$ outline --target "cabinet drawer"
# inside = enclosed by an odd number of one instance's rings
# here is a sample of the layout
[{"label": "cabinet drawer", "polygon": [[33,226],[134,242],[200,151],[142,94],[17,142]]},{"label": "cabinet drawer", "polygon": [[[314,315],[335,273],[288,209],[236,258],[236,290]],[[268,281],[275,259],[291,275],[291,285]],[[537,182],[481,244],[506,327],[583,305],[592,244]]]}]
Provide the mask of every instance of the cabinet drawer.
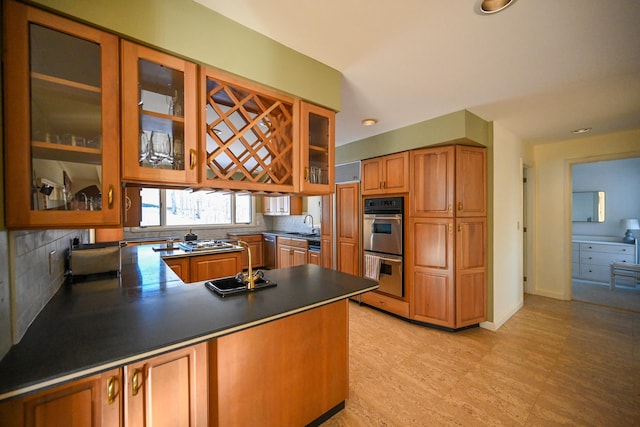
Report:
[{"label": "cabinet drawer", "polygon": [[587,243],[580,243],[580,250],[582,255],[586,252],[599,252],[621,254],[629,254],[633,256],[635,253],[635,248],[633,245],[619,244],[609,244]]},{"label": "cabinet drawer", "polygon": [[607,253],[597,252],[582,252],[580,258],[580,264],[597,265],[604,265],[608,267],[612,262],[617,262],[634,263],[634,256],[630,254]]},{"label": "cabinet drawer", "polygon": [[292,238],[282,237],[278,237],[277,239],[278,245],[284,245],[296,247],[306,249],[308,248],[308,241],[306,240]]},{"label": "cabinet drawer", "polygon": [[368,292],[361,295],[361,301],[364,303],[388,312],[396,314],[405,317],[409,317],[409,303],[390,297],[385,296],[375,292]]},{"label": "cabinet drawer", "polygon": [[580,278],[587,280],[597,281],[602,282],[609,282],[610,274],[610,269],[609,265],[581,265],[580,270]]}]

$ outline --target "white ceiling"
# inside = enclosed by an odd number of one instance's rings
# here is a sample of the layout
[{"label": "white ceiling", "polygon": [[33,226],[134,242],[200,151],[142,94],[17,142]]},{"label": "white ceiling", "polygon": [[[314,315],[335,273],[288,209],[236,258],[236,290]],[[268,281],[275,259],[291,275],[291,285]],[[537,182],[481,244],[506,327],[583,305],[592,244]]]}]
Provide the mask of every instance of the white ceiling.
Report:
[{"label": "white ceiling", "polygon": [[[195,0],[223,15],[340,71],[343,75],[342,108],[336,119],[336,144],[340,145],[460,110],[467,109],[488,121],[496,121],[526,141],[543,143],[582,137],[569,132],[575,128],[592,127],[591,135],[640,128],[640,0],[518,0],[499,13],[488,15],[479,13],[480,0],[267,0]],[[377,126],[364,127],[359,123],[368,116],[379,119]]]}]

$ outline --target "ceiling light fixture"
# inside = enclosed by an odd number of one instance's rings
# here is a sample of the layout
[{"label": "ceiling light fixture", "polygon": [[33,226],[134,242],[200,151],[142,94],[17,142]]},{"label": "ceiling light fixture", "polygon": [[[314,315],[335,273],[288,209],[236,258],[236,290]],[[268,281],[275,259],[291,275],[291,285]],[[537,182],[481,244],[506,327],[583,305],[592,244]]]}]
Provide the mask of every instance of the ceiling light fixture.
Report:
[{"label": "ceiling light fixture", "polygon": [[362,125],[367,126],[371,126],[377,123],[378,121],[377,119],[369,118],[362,120]]},{"label": "ceiling light fixture", "polygon": [[580,134],[589,132],[593,129],[590,127],[584,127],[586,128],[582,128],[576,129],[571,131],[571,133],[576,134]]},{"label": "ceiling light fixture", "polygon": [[514,2],[516,0],[483,0],[481,4],[480,9],[483,13],[488,14],[496,13],[504,9]]}]

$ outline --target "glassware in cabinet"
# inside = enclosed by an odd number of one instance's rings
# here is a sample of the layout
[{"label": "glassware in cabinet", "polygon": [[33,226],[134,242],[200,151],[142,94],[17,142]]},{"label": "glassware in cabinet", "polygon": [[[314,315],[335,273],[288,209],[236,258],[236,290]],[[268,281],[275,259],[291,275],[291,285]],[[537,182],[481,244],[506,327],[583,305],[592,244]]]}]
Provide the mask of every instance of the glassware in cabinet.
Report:
[{"label": "glassware in cabinet", "polygon": [[155,183],[186,184],[197,184],[196,104],[196,65],[178,58],[123,40],[122,45],[123,107],[123,181]]},{"label": "glassware in cabinet", "polygon": [[308,194],[330,194],[333,190],[335,161],[334,157],[335,139],[335,112],[305,102],[301,102],[300,112],[301,116],[301,158],[302,174],[300,184],[300,192]]},{"label": "glassware in cabinet", "polygon": [[68,226],[119,225],[120,217],[118,90],[118,42],[115,36],[16,2],[8,1],[6,5],[5,36],[6,43],[5,108],[6,130],[5,153],[6,194],[6,223],[9,228],[48,226],[64,227]]}]

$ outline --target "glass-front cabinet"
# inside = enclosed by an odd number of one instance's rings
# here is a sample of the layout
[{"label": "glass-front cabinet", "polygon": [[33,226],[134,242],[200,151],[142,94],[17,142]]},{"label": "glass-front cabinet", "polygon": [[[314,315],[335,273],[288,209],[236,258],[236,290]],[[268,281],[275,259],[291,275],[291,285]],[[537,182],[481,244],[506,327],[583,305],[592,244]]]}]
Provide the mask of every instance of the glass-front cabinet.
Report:
[{"label": "glass-front cabinet", "polygon": [[8,228],[61,227],[120,224],[119,139],[118,37],[9,0],[5,5],[5,74],[4,78],[5,104],[5,192],[6,222]]},{"label": "glass-front cabinet", "polygon": [[197,132],[196,89],[197,69],[196,65],[182,59],[127,41],[122,41],[123,131],[122,149],[123,153],[123,181],[180,185],[196,184],[198,179],[197,160]]},{"label": "glass-front cabinet", "polygon": [[301,171],[300,192],[307,194],[329,194],[333,192],[334,180],[335,112],[312,104],[301,102],[300,112],[301,116],[301,130],[300,134],[301,150]]}]

